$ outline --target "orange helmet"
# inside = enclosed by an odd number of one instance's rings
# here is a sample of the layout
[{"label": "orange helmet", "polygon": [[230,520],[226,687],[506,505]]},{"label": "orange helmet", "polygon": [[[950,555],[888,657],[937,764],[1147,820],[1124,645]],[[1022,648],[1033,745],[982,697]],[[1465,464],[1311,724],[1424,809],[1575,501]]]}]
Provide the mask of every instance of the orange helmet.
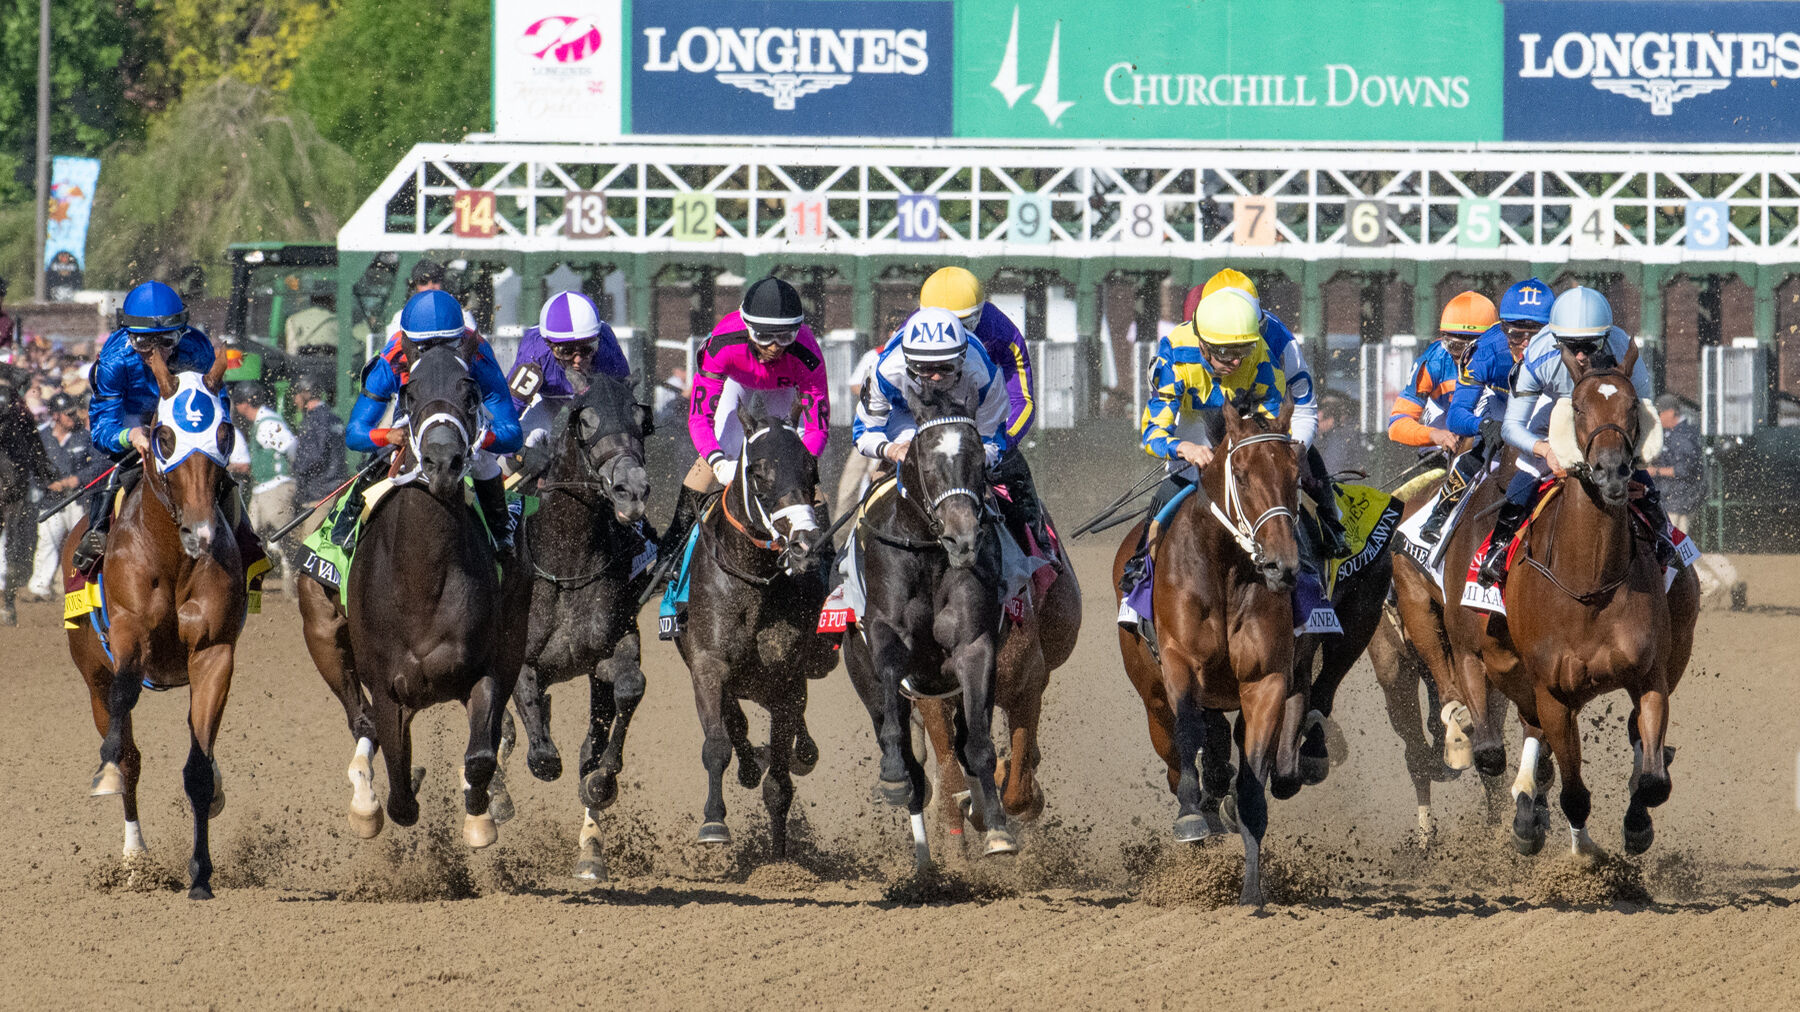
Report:
[{"label": "orange helmet", "polygon": [[1477,337],[1498,322],[1498,314],[1495,306],[1489,299],[1475,291],[1465,291],[1452,299],[1445,307],[1441,315],[1439,330],[1443,335],[1458,337]]}]

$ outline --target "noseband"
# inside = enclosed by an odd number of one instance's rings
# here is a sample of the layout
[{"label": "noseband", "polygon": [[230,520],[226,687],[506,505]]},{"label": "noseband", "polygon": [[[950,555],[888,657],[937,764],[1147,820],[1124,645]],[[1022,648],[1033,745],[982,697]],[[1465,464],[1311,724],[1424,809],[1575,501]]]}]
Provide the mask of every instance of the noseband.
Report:
[{"label": "noseband", "polygon": [[[926,489],[921,488],[921,496],[926,499],[923,503],[913,500],[923,513],[932,537],[941,537],[944,527],[937,510],[944,502],[960,496],[969,498],[973,502],[978,518],[984,516],[984,497],[976,490],[962,486],[954,486],[931,496]],[[932,428],[947,425],[964,425],[975,431],[979,444],[979,430],[974,420],[967,416],[946,416],[921,423],[915,428],[915,442],[918,435]],[[920,468],[920,485],[924,485],[924,471]]]},{"label": "noseband", "polygon": [[1292,442],[1291,437],[1284,433],[1262,433],[1239,440],[1228,449],[1225,455],[1225,506],[1222,510],[1217,502],[1209,500],[1208,508],[1249,556],[1255,565],[1262,565],[1267,559],[1267,552],[1257,537],[1262,526],[1271,520],[1285,516],[1292,524],[1297,524],[1295,512],[1282,504],[1265,509],[1252,523],[1247,518],[1234,471],[1231,465],[1232,456],[1244,447],[1264,442]]},{"label": "noseband", "polygon": [[[475,413],[473,430],[457,413],[442,410],[432,412],[416,425],[407,422],[407,448],[412,458],[412,467],[404,467],[393,479],[395,484],[405,484],[417,478],[423,471],[424,458],[422,452],[424,435],[431,429],[446,425],[455,431],[463,449],[463,467],[457,478],[465,477],[473,463],[474,451],[487,436],[485,421],[479,409]],[[412,397],[410,380],[402,388],[402,394],[409,406]],[[468,363],[460,356],[455,357],[468,380]],[[451,403],[440,397],[423,405],[427,407]]]},{"label": "noseband", "polygon": [[[1601,435],[1609,431],[1618,432],[1625,442],[1630,461],[1636,462],[1642,433],[1635,437],[1619,424],[1610,422],[1599,426],[1589,432],[1580,447],[1582,460],[1567,470],[1583,474],[1590,470],[1591,448],[1595,440]],[[1607,378],[1628,378],[1617,368],[1586,373],[1569,395],[1571,410],[1579,410],[1575,405],[1575,391],[1591,380]],[[1636,411],[1636,394],[1633,388],[1632,410]]]}]

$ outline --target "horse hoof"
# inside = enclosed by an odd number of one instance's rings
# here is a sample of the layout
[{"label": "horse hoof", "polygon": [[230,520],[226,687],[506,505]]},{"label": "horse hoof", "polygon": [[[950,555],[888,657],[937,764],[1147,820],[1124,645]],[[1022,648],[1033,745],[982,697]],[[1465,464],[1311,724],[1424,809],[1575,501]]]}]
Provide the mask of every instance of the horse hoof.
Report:
[{"label": "horse hoof", "polygon": [[747,789],[756,789],[761,783],[766,765],[765,753],[760,748],[754,756],[739,756],[738,763],[738,780],[741,786]]},{"label": "horse hoof", "polygon": [[559,779],[562,774],[563,766],[560,754],[554,751],[543,753],[532,752],[528,754],[527,763],[528,768],[534,777],[542,781],[550,782]]},{"label": "horse hoof", "polygon": [[1203,815],[1196,813],[1179,816],[1174,823],[1174,839],[1179,843],[1199,843],[1208,837],[1211,831]]},{"label": "horse hoof", "polygon": [[1639,829],[1633,829],[1631,817],[1627,815],[1623,831],[1623,846],[1626,853],[1634,856],[1644,854],[1653,844],[1655,834],[1653,825],[1646,817],[1645,824]]},{"label": "horse hoof", "polygon": [[609,807],[617,801],[617,776],[598,769],[582,779],[579,796],[585,808],[598,811]]},{"label": "horse hoof", "polygon": [[973,821],[974,811],[971,791],[965,790],[953,794],[953,800],[957,805],[960,812],[965,821]]},{"label": "horse hoof", "polygon": [[490,813],[482,815],[465,815],[463,830],[463,838],[471,849],[483,849],[495,843],[498,835],[496,821]]},{"label": "horse hoof", "polygon": [[419,792],[424,778],[426,774],[426,769],[422,766],[413,766],[410,772],[411,793],[415,795]]},{"label": "horse hoof", "polygon": [[819,748],[814,740],[803,732],[796,737],[790,764],[790,772],[796,776],[806,776],[814,770],[820,758]]},{"label": "horse hoof", "polygon": [[1473,743],[1470,735],[1473,730],[1472,716],[1464,703],[1450,702],[1444,705],[1440,715],[1444,728],[1444,764],[1454,770],[1466,770],[1474,765]]},{"label": "horse hoof", "polygon": [[1515,798],[1515,816],[1511,832],[1513,845],[1520,854],[1530,856],[1539,853],[1544,845],[1547,827],[1541,824],[1538,815],[1538,810],[1531,795],[1522,793]]},{"label": "horse hoof", "polygon": [[700,827],[697,837],[698,842],[702,844],[730,844],[731,838],[728,827],[723,822],[706,822]]},{"label": "horse hoof", "polygon": [[878,790],[882,799],[892,806],[907,806],[911,798],[911,789],[910,782],[904,779],[895,781],[884,780],[879,781]]},{"label": "horse hoof", "polygon": [[1045,792],[1040,784],[1034,784],[1033,794],[1030,799],[1020,811],[1007,813],[1019,821],[1027,823],[1035,823],[1042,815],[1046,806]]},{"label": "horse hoof", "polygon": [[515,818],[515,808],[510,795],[500,777],[497,774],[495,780],[489,785],[490,797],[488,811],[497,825],[504,824]]},{"label": "horse hoof", "polygon": [[122,772],[116,763],[103,763],[93,778],[90,795],[94,797],[119,795],[123,793],[124,788]]},{"label": "horse hoof", "polygon": [[1011,833],[1003,829],[991,829],[986,834],[984,856],[1016,853],[1019,848]]},{"label": "horse hoof", "polygon": [[214,895],[208,884],[195,883],[190,888],[187,894],[187,899],[199,901],[212,900]]},{"label": "horse hoof", "polygon": [[1220,818],[1223,826],[1229,832],[1238,832],[1240,828],[1234,794],[1228,794],[1221,799],[1220,810]]},{"label": "horse hoof", "polygon": [[571,876],[580,881],[592,883],[604,882],[608,879],[603,859],[597,855],[591,856],[584,855],[578,859]]},{"label": "horse hoof", "polygon": [[1506,755],[1504,747],[1499,745],[1477,750],[1474,755],[1474,764],[1479,774],[1485,777],[1497,777],[1503,775],[1506,769]]},{"label": "horse hoof", "polygon": [[364,812],[359,812],[353,804],[347,815],[349,824],[354,834],[360,839],[373,839],[381,833],[384,825],[383,815],[379,807],[373,807]]}]

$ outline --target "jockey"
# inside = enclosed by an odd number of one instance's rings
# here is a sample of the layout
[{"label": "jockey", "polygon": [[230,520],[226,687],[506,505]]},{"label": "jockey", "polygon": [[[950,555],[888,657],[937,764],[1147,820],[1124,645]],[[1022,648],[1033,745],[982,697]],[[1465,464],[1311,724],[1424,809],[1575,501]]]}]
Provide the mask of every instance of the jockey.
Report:
[{"label": "jockey", "polygon": [[1155,387],[1142,414],[1141,442],[1145,452],[1171,462],[1170,474],[1153,496],[1149,523],[1137,548],[1124,567],[1119,587],[1128,598],[1145,574],[1148,554],[1154,543],[1155,517],[1177,492],[1199,480],[1199,472],[1214,456],[1210,426],[1227,402],[1247,398],[1257,413],[1274,420],[1279,414],[1288,389],[1285,374],[1262,337],[1262,310],[1240,288],[1224,287],[1198,300],[1193,317],[1162,338],[1150,372]]},{"label": "jockey", "polygon": [[572,290],[557,293],[541,308],[539,324],[524,331],[508,381],[514,408],[519,414],[524,448],[536,448],[547,439],[556,412],[588,385],[584,375],[603,374],[627,381],[631,372],[611,327],[598,316],[597,309],[588,297]]},{"label": "jockey", "polygon": [[[390,401],[405,383],[409,367],[401,334],[421,349],[442,342],[462,341],[470,332],[463,309],[453,296],[437,288],[416,293],[401,311],[400,330],[364,369],[363,388],[346,424],[346,443],[350,449],[368,454],[403,441],[402,428],[378,428]],[[511,517],[506,507],[504,486],[498,456],[516,452],[522,443],[517,412],[491,346],[478,336],[477,350],[468,367],[481,392],[490,436],[481,446],[470,448],[469,467],[477,500],[490,529],[503,552],[512,551]],[[351,496],[352,504],[342,511],[334,539],[346,535],[362,509],[356,504],[361,492],[360,483]]]},{"label": "jockey", "polygon": [[1303,345],[1277,316],[1261,306],[1256,286],[1249,277],[1233,268],[1219,270],[1205,285],[1190,290],[1184,302],[1183,319],[1192,320],[1200,299],[1219,290],[1237,290],[1249,296],[1260,314],[1259,329],[1270,358],[1284,375],[1287,393],[1294,399],[1289,435],[1306,449],[1301,482],[1318,508],[1325,555],[1332,557],[1342,556],[1347,549],[1334,495],[1330,491],[1330,477],[1320,454],[1313,444],[1318,428],[1318,407],[1309,366],[1305,358]]},{"label": "jockey", "polygon": [[1473,450],[1456,458],[1446,476],[1443,491],[1419,534],[1428,545],[1439,540],[1444,522],[1468,489],[1477,472],[1501,450],[1500,424],[1511,390],[1513,372],[1531,337],[1548,322],[1552,299],[1550,287],[1535,277],[1514,284],[1503,294],[1498,311],[1499,322],[1482,334],[1459,374],[1443,425],[1458,437],[1479,437]]},{"label": "jockey", "polygon": [[688,416],[689,433],[698,457],[685,477],[674,515],[657,548],[660,560],[676,559],[697,517],[699,504],[707,494],[732,483],[745,434],[737,418],[738,397],[748,391],[762,391],[765,411],[778,416],[792,410],[798,397],[802,443],[817,458],[828,440],[829,395],[823,354],[811,329],[805,324],[801,296],[789,282],[770,276],[748,285],[740,308],[721,319],[698,354]]},{"label": "jockey", "polygon": [[1011,449],[1005,427],[1010,407],[1003,371],[991,361],[979,341],[974,341],[956,314],[937,306],[915,311],[884,350],[858,404],[853,430],[856,447],[863,455],[899,464],[904,460],[917,424],[907,396],[919,394],[923,382],[952,385],[972,407],[973,419],[983,444],[990,476]]},{"label": "jockey", "polygon": [[[122,466],[132,457],[149,454],[151,427],[162,396],[148,364],[150,356],[159,356],[172,372],[210,369],[216,357],[212,342],[200,329],[188,325],[188,312],[180,296],[166,284],[150,280],[131,290],[120,309],[120,327],[105,340],[92,371],[92,397],[89,408],[92,445]],[[74,552],[73,567],[89,575],[100,559],[110,525],[112,496],[121,485],[119,470],[114,470],[108,482],[91,494],[87,504],[88,530]],[[242,526],[242,510],[235,506],[236,496],[221,497],[234,527]]]},{"label": "jockey", "polygon": [[[1510,483],[1478,575],[1483,586],[1494,586],[1503,574],[1507,548],[1525,518],[1535,489],[1545,476],[1563,471],[1548,438],[1550,411],[1557,401],[1571,394],[1574,386],[1565,358],[1586,369],[1591,361],[1624,362],[1633,339],[1613,323],[1610,306],[1601,292],[1576,286],[1558,296],[1551,307],[1549,323],[1528,343],[1504,418],[1502,436],[1518,453],[1518,470]],[[1659,557],[1666,562],[1662,531],[1666,523],[1650,476],[1641,469],[1632,478],[1647,490],[1640,504],[1652,525]],[[1646,358],[1641,355],[1633,365],[1631,381],[1639,399],[1651,399],[1653,394]]]},{"label": "jockey", "polygon": [[1009,497],[998,504],[1014,529],[1029,527],[1041,545],[1048,545],[1040,501],[1020,445],[1035,422],[1034,373],[1024,335],[1003,312],[986,300],[981,282],[968,270],[955,266],[941,268],[930,276],[919,291],[920,308],[944,308],[954,313],[999,369],[1004,380],[1009,404],[1003,432],[1009,449],[991,475],[995,483],[1005,486]]},{"label": "jockey", "polygon": [[1435,446],[1454,453],[1460,437],[1442,425],[1459,374],[1464,367],[1479,336],[1498,323],[1494,303],[1475,291],[1465,291],[1447,303],[1440,317],[1439,338],[1431,343],[1415,362],[1410,381],[1397,395],[1389,420],[1388,437],[1396,443],[1416,447]]}]

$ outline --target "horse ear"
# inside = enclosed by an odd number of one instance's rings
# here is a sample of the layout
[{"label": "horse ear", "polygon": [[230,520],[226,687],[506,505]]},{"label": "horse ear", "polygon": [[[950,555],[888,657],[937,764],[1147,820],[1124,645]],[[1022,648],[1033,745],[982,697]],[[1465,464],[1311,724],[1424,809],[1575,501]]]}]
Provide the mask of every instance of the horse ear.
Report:
[{"label": "horse ear", "polygon": [[1569,375],[1571,383],[1579,383],[1587,371],[1578,362],[1576,356],[1565,347],[1560,349],[1561,359]]},{"label": "horse ear", "polygon": [[792,428],[799,428],[804,415],[806,406],[804,398],[800,396],[796,396],[791,404],[786,421],[788,426]]},{"label": "horse ear", "polygon": [[1620,369],[1629,379],[1639,358],[1640,351],[1636,338],[1628,338],[1627,349],[1624,359],[1620,365]]},{"label": "horse ear", "polygon": [[1225,423],[1225,431],[1229,442],[1236,442],[1243,427],[1243,419],[1234,400],[1226,399],[1223,405],[1221,413]]},{"label": "horse ear", "polygon": [[399,343],[406,360],[409,365],[417,362],[420,356],[419,346],[403,332],[400,336]]},{"label": "horse ear", "polygon": [[145,356],[151,374],[157,384],[160,398],[172,397],[178,388],[174,377],[162,355],[154,351]]},{"label": "horse ear", "polygon": [[202,379],[208,391],[216,393],[222,389],[224,375],[230,364],[226,351],[216,340],[211,342],[214,357],[212,364]]},{"label": "horse ear", "polygon": [[1275,423],[1275,430],[1284,433],[1290,431],[1291,419],[1296,403],[1293,397],[1285,395]]},{"label": "horse ear", "polygon": [[480,335],[474,331],[467,331],[459,344],[459,356],[466,362],[472,363],[475,355],[478,351],[481,341]]}]

